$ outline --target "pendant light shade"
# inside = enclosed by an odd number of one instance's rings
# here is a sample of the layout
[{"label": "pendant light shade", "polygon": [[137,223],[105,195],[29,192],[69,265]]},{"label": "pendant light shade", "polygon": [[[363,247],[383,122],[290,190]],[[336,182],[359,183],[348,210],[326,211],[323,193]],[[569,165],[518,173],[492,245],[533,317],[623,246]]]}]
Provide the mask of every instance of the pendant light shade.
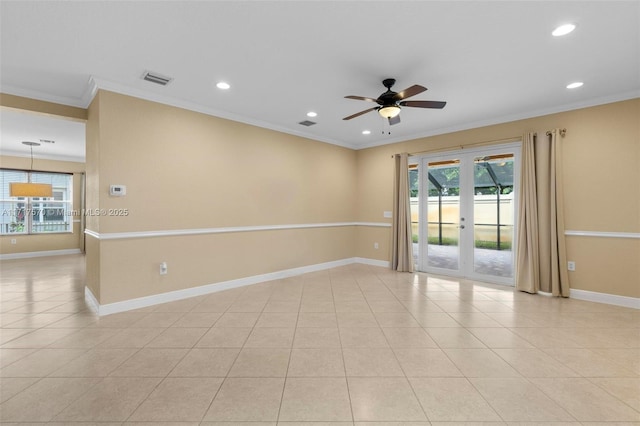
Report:
[{"label": "pendant light shade", "polygon": [[[26,182],[12,182],[10,184],[9,193],[10,197],[38,197],[45,198],[53,196],[52,185],[50,184]],[[23,141],[22,144],[29,146],[31,155],[31,165],[30,172],[33,168],[33,146],[40,146],[40,144],[36,142]]]},{"label": "pendant light shade", "polygon": [[10,197],[40,197],[44,198],[53,196],[51,184],[33,183],[15,183],[10,183]]}]

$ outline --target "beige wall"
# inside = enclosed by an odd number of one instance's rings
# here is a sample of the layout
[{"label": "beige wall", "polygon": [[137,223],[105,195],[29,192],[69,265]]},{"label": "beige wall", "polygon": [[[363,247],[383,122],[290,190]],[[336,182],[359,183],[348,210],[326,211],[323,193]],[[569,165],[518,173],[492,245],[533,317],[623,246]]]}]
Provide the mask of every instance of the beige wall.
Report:
[{"label": "beige wall", "polygon": [[[536,131],[541,134],[554,128],[567,128],[566,137],[562,139],[564,164],[565,212],[566,230],[640,233],[640,105],[640,99],[615,103],[420,139],[357,151],[358,192],[357,213],[359,221],[382,222],[382,211],[392,209],[393,154],[401,152],[416,153],[452,149],[487,141],[509,139],[530,131]],[[567,236],[568,259],[575,261],[577,270],[570,274],[571,288],[640,298],[640,241],[627,239]],[[357,256],[388,261],[388,245],[391,229],[367,227],[358,230]],[[378,250],[373,249],[373,241],[384,238],[387,243]]]},{"label": "beige wall", "polygon": [[[128,209],[128,216],[92,217],[86,227],[101,234],[231,227],[350,222],[355,221],[356,153],[352,150],[101,90],[90,106],[87,130],[87,209]],[[90,288],[99,294],[100,304],[194,286],[353,257],[355,250],[355,229],[351,227],[324,228],[116,240],[99,240],[99,255],[87,244],[88,268],[99,263],[101,273],[91,278]],[[109,184],[127,185],[126,197],[109,197]],[[160,277],[158,270],[162,261],[168,263],[169,275]]]},{"label": "beige wall", "polygon": [[[2,106],[87,119],[87,208],[128,208],[129,217],[87,217],[87,228],[103,234],[126,232],[355,221],[390,224],[382,213],[391,209],[394,153],[448,150],[483,142],[518,137],[527,131],[542,131],[565,126],[568,135],[563,139],[566,225],[568,230],[640,232],[640,99],[632,100],[356,151],[116,94],[100,91],[86,113],[81,110],[58,109],[5,95],[0,100]],[[357,256],[385,261],[390,259],[390,228],[377,226],[338,227],[114,240],[103,240],[87,237],[87,285],[101,303],[105,303]],[[567,236],[568,258],[575,261],[578,269],[570,275],[572,288],[640,298],[640,240]],[[35,236],[25,237],[14,247],[29,251],[79,247],[81,237],[74,226],[73,240],[56,245]],[[48,162],[48,170],[81,173],[85,166],[77,163]],[[109,184],[127,184],[128,195],[123,198],[108,197]],[[0,157],[3,167],[27,167],[24,158]],[[157,270],[160,262],[167,261],[170,274],[161,277]],[[1,237],[0,253],[10,253],[12,249]],[[77,176],[74,180],[74,194],[79,195]]]},{"label": "beige wall", "polygon": [[[101,284],[99,290],[99,302],[105,304],[170,291],[227,281],[353,257],[355,236],[355,227],[278,230],[247,232],[100,241]],[[159,263],[167,261],[168,275],[159,276]],[[88,253],[92,247],[87,245]]]},{"label": "beige wall", "polygon": [[[29,253],[33,252],[78,249],[82,250],[84,245],[84,237],[80,229],[80,216],[74,216],[73,233],[64,233],[29,235],[6,235],[0,236],[0,254],[6,254]],[[81,211],[81,184],[85,166],[84,163],[36,159],[34,170],[52,172],[73,173],[73,211]],[[31,166],[31,159],[24,157],[0,156],[0,167],[29,170]],[[9,244],[12,239],[16,239],[16,244]]]}]

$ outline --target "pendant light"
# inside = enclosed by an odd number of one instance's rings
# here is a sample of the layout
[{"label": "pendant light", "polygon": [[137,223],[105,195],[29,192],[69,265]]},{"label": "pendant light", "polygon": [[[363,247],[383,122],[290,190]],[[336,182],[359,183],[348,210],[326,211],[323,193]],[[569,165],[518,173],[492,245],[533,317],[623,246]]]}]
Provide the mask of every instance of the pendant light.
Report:
[{"label": "pendant light", "polygon": [[[10,197],[39,197],[44,198],[53,196],[51,184],[36,183],[28,182],[10,182]],[[31,166],[29,171],[33,171],[33,146],[40,146],[40,143],[27,141],[23,141],[22,144],[30,147]]]}]

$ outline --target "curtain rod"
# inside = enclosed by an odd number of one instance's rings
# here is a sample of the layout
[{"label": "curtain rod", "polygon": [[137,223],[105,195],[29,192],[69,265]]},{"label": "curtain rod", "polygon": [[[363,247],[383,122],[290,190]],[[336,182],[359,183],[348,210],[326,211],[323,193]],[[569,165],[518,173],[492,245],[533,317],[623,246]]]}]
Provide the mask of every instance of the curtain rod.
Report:
[{"label": "curtain rod", "polygon": [[[564,137],[566,134],[567,129],[565,128],[561,128],[563,129],[559,129],[559,133],[561,137]],[[551,135],[553,131],[547,131],[546,134],[546,136],[550,136]]]},{"label": "curtain rod", "polygon": [[[464,145],[459,145],[459,149],[464,149],[468,147],[484,145],[492,144],[496,144],[510,142],[521,138],[521,135],[512,137],[494,140],[490,140],[472,143]],[[456,147],[449,147],[435,150],[424,151],[409,153],[409,156],[414,156],[422,154],[439,152],[446,151],[450,151]],[[567,129],[563,128],[558,130],[560,135],[562,137],[566,136]],[[550,136],[552,131],[547,131],[545,135]],[[534,133],[534,136],[537,136],[537,133]],[[390,157],[393,158],[396,154],[395,154]]]},{"label": "curtain rod", "polygon": [[[522,138],[522,135],[494,140],[489,140],[471,143],[463,145],[457,145],[458,149],[463,149],[474,146],[505,143],[514,141]],[[414,156],[429,153],[433,153],[445,151],[450,151],[456,148],[456,146],[452,146],[454,147],[450,147],[433,150],[424,151],[409,153],[409,156]],[[391,156],[393,159],[394,155]]]}]

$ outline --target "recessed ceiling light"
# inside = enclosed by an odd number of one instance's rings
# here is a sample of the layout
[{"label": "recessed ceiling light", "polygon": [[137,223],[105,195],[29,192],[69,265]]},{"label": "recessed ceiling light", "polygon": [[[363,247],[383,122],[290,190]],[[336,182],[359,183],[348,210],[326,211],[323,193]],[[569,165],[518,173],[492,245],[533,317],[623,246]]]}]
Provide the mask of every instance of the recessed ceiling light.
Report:
[{"label": "recessed ceiling light", "polygon": [[319,114],[315,113],[317,112],[311,111],[306,114],[309,117],[315,117]]},{"label": "recessed ceiling light", "polygon": [[565,24],[556,28],[552,33],[553,36],[563,36],[568,34],[572,32],[576,27],[574,24]]},{"label": "recessed ceiling light", "polygon": [[220,89],[225,90],[229,89],[231,87],[228,83],[224,82],[221,81],[216,84],[216,87]]},{"label": "recessed ceiling light", "polygon": [[363,130],[362,133],[364,135],[368,135],[372,132],[369,130]]},{"label": "recessed ceiling light", "polygon": [[585,83],[581,82],[574,82],[569,84],[565,87],[568,89],[573,89],[581,87]]}]

